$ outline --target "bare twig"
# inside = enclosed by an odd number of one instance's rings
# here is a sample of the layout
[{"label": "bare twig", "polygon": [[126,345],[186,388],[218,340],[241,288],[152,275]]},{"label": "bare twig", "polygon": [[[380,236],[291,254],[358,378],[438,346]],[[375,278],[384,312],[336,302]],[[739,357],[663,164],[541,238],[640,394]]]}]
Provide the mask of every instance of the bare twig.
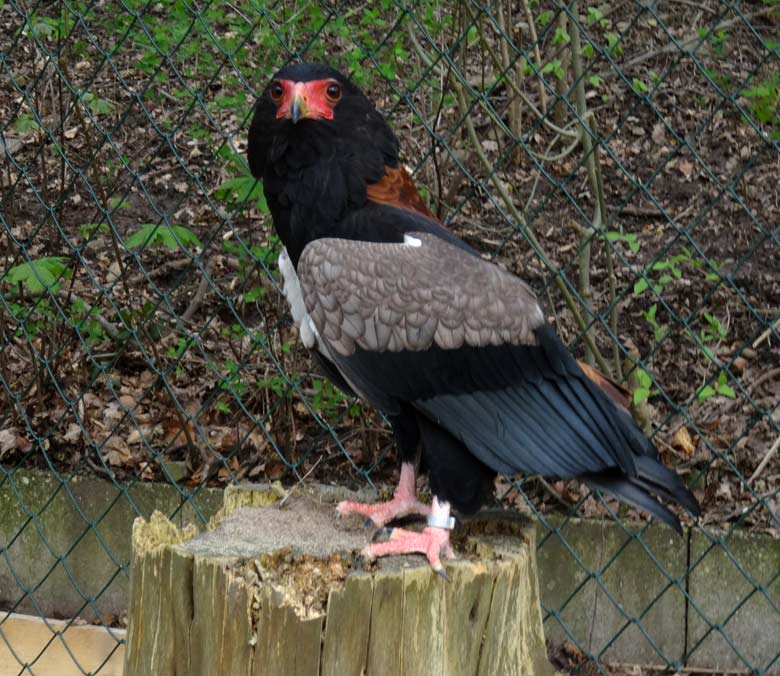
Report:
[{"label": "bare twig", "polygon": [[751,485],[758,477],[768,464],[780,447],[780,437],[779,435],[767,452],[757,468],[748,480],[748,485]]},{"label": "bare twig", "polygon": [[128,284],[134,286],[148,279],[152,279],[156,277],[162,277],[171,272],[178,271],[186,268],[192,264],[192,259],[185,257],[164,262],[157,267],[132,275],[128,277]]},{"label": "bare twig", "polygon": [[752,348],[755,349],[765,340],[771,340],[770,337],[771,333],[774,332],[780,331],[780,317],[764,331],[752,344]]},{"label": "bare twig", "polygon": [[[528,108],[538,119],[542,124],[557,134],[579,141],[579,134],[575,131],[559,127],[544,112],[539,109],[520,87],[517,81],[510,77],[505,77],[504,81]],[[483,46],[484,51],[489,55],[494,65],[499,72],[503,70],[501,62],[493,47],[488,43],[483,33],[479,31],[479,37]],[[420,54],[420,49],[424,52],[415,35],[411,33],[410,38],[416,51]],[[429,61],[426,65],[432,68],[433,64]],[[466,4],[466,9],[471,13],[471,8]],[[472,19],[474,19],[474,14],[472,14]]]},{"label": "bare twig", "polygon": [[214,267],[214,258],[212,257],[207,264],[205,269],[202,275],[196,292],[182,316],[183,321],[190,321],[202,303],[209,288],[211,275]]},{"label": "bare twig", "polygon": [[109,337],[115,340],[119,340],[122,331],[119,327],[108,320],[102,314],[94,312],[94,306],[88,302],[76,296],[69,289],[60,289],[57,293],[58,297],[71,301],[75,301],[83,304],[87,316],[97,322]]},{"label": "bare twig", "polygon": [[[108,336],[115,340],[119,340],[122,329],[118,326],[110,321],[98,312],[94,312],[95,306],[74,293],[71,288],[60,288],[56,293],[57,297],[67,302],[72,303],[74,302],[82,304],[88,317],[98,322]],[[37,292],[28,292],[22,296],[30,299],[46,295],[48,291],[44,289]]]},{"label": "bare twig", "polygon": [[[567,49],[564,43],[560,59],[560,66],[563,77],[556,77],[554,81],[557,98],[553,106],[553,116],[557,125],[562,127],[565,123],[567,114],[567,106],[565,100],[568,90],[568,83],[569,67],[571,60],[570,55],[573,49]],[[558,27],[564,34],[568,33],[567,28],[567,15],[565,11],[560,11],[558,15]]]},{"label": "bare twig", "polygon": [[[665,54],[683,51],[704,40],[698,32],[676,43],[668,44],[661,48],[648,51],[628,61],[620,66],[620,71],[613,69],[604,70],[597,75],[604,77],[615,76],[619,71],[625,72],[629,69],[655,57]],[[752,19],[769,14],[777,8],[773,5],[748,15],[736,17],[709,27],[709,31],[713,32],[724,29],[743,22],[749,23]]]},{"label": "bare twig", "polygon": [[319,464],[324,456],[320,455],[317,459],[313,466],[302,476],[298,483],[291,487],[290,489],[279,502],[276,506],[281,509],[284,505],[287,500],[292,494],[298,486],[304,485],[305,480],[309,477]]},{"label": "bare twig", "polygon": [[[498,17],[499,25],[507,38],[499,38],[502,64],[502,71],[508,71],[512,65],[508,44],[512,37],[512,28],[513,24],[511,12],[511,2],[504,0],[498,4]],[[509,110],[509,125],[515,145],[513,156],[516,163],[522,159],[521,149],[517,141],[521,138],[522,130],[522,109],[519,98],[514,96],[510,99]],[[514,70],[514,79],[507,74],[506,79],[520,81],[522,77],[522,73],[515,59]],[[487,40],[483,38],[481,42],[483,47],[487,46]],[[480,35],[483,36],[483,31],[479,31]]]},{"label": "bare twig", "polygon": [[[536,63],[535,65],[537,70],[540,71],[543,63],[540,51],[538,38],[535,27],[535,21],[529,5],[528,0],[522,0],[522,5],[525,12],[532,43],[534,46],[534,56]],[[547,99],[544,87],[544,82],[542,77],[538,77],[539,86],[540,106],[543,113],[546,114],[547,108]]]},{"label": "bare twig", "polygon": [[541,484],[548,493],[552,497],[563,507],[568,511],[574,506],[574,503],[566,499],[543,477],[537,474],[534,478],[537,482]]},{"label": "bare twig", "polygon": [[[581,128],[580,137],[588,175],[595,201],[592,223],[593,232],[600,233],[605,221],[603,198],[603,186],[599,186],[596,171],[596,152],[592,139],[584,83],[579,28],[571,18],[570,27],[572,69],[575,81],[575,103]],[[581,236],[581,247],[579,257],[579,292],[586,307],[591,314],[593,308],[590,272],[592,249],[591,245],[593,233],[585,231]],[[594,359],[592,350],[588,348],[585,355],[586,362],[592,366]],[[594,341],[594,326],[592,322],[586,331],[591,337]]]}]

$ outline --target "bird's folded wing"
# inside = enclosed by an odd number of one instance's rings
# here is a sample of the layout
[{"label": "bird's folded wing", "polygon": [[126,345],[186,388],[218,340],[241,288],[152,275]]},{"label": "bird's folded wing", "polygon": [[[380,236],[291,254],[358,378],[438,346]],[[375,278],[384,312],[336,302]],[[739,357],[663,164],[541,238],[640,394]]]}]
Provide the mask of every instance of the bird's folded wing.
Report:
[{"label": "bird's folded wing", "polygon": [[544,323],[543,314],[531,289],[521,280],[495,265],[474,256],[431,234],[411,233],[404,243],[380,243],[327,238],[315,240],[304,249],[297,268],[307,311],[318,332],[326,341],[330,350],[347,357],[359,349],[371,352],[423,351],[433,346],[448,350],[495,345],[529,345],[535,342],[534,329]]},{"label": "bird's folded wing", "polygon": [[321,348],[356,393],[387,413],[396,414],[400,402],[409,402],[466,444],[470,451],[494,470],[504,472],[522,471],[568,478],[619,466],[634,474],[633,453],[650,452],[625,411],[618,411],[596,384],[589,380],[545,321],[531,288],[509,273],[431,234],[415,233],[403,244],[374,243],[335,239],[318,239],[305,247],[297,268],[308,315],[316,330]]}]

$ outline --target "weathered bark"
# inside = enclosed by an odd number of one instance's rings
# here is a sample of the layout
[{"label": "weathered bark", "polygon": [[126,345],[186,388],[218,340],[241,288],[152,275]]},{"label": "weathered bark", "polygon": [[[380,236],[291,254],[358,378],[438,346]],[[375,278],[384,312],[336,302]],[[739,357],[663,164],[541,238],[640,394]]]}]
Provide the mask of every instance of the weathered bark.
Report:
[{"label": "weathered bark", "polygon": [[134,524],[130,603],[125,676],[365,676],[461,675],[508,676],[552,673],[546,654],[540,613],[533,527],[516,517],[500,516],[467,522],[455,544],[460,560],[447,563],[448,583],[431,571],[422,557],[392,557],[381,561],[369,572],[356,565],[355,556],[371,533],[355,523],[335,520],[332,490],[296,493],[279,508],[274,491],[245,488],[228,490],[223,511],[209,530],[197,535],[193,529],[179,531],[160,514]]}]

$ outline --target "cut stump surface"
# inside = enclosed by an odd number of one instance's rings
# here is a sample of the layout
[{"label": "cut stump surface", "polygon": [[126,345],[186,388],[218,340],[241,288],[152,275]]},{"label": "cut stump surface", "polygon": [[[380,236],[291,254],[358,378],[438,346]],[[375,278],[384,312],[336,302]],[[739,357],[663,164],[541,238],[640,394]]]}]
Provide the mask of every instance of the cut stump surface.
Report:
[{"label": "cut stump surface", "polygon": [[445,563],[449,583],[433,572],[422,556],[387,557],[365,571],[357,556],[372,534],[356,519],[336,520],[335,501],[357,496],[325,487],[296,490],[280,507],[279,490],[266,487],[228,488],[224,508],[209,530],[197,534],[194,528],[179,530],[160,514],[135,521],[125,676],[431,676],[515,676],[553,673],[546,656],[539,600],[533,526],[516,515],[502,513],[468,521],[454,539],[458,560]]}]

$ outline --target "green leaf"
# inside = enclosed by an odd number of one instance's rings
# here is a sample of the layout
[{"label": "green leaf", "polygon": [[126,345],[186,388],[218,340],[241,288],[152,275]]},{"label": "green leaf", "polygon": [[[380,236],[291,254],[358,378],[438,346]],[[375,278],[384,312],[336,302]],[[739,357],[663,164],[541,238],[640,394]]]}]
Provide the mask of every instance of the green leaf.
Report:
[{"label": "green leaf", "polygon": [[604,17],[603,13],[596,7],[589,6],[587,19],[589,23],[593,23],[600,22]]},{"label": "green leaf", "polygon": [[736,394],[733,388],[728,385],[718,385],[717,390],[718,394],[726,397],[732,399],[736,399]]},{"label": "green leaf", "polygon": [[139,230],[126,239],[126,245],[132,248],[144,245],[148,247],[160,246],[174,251],[180,248],[177,238],[185,248],[195,247],[203,249],[202,244],[196,235],[190,230],[183,226],[172,226],[149,223],[141,226]]},{"label": "green leaf", "polygon": [[619,39],[618,35],[614,33],[607,33],[606,36],[608,47],[609,54],[612,56],[619,56],[624,52],[618,43]]},{"label": "green leaf", "polygon": [[700,348],[702,352],[709,361],[717,365],[717,360],[714,353],[711,348],[703,344]]},{"label": "green leaf", "polygon": [[88,239],[92,235],[97,232],[109,232],[109,225],[104,222],[100,223],[89,223],[83,224],[79,226],[79,233],[83,239]]},{"label": "green leaf", "polygon": [[244,294],[243,297],[244,302],[249,303],[254,302],[263,297],[265,293],[264,287],[258,286],[259,287],[254,287]]},{"label": "green leaf", "polygon": [[40,126],[32,114],[20,114],[17,118],[14,124],[14,129],[20,134],[25,135],[40,128]]},{"label": "green leaf", "polygon": [[637,78],[633,78],[633,87],[636,92],[641,94],[645,94],[649,91],[648,87],[644,82]]},{"label": "green leaf", "polygon": [[548,10],[539,14],[536,20],[537,23],[542,26],[549,24],[553,17],[553,12]]},{"label": "green leaf", "polygon": [[560,44],[567,44],[571,41],[571,37],[569,36],[568,32],[563,29],[560,26],[556,28],[553,38],[553,44],[559,45]]},{"label": "green leaf", "polygon": [[95,115],[110,114],[114,111],[114,107],[113,103],[88,92],[88,93],[83,94],[82,99],[88,106]]},{"label": "green leaf", "polygon": [[31,293],[40,293],[47,289],[57,290],[57,281],[66,271],[68,259],[63,257],[44,257],[12,267],[5,276],[4,281],[11,284],[23,284]]},{"label": "green leaf", "polygon": [[551,73],[555,75],[559,80],[563,80],[564,76],[564,72],[561,63],[561,61],[556,59],[548,63],[543,67],[542,72],[544,74]]},{"label": "green leaf", "polygon": [[637,372],[637,381],[641,387],[649,390],[652,387],[653,383],[652,377],[643,369],[639,369]]},{"label": "green leaf", "polygon": [[716,389],[718,393],[729,398],[734,399],[736,398],[736,394],[733,388],[727,384],[727,375],[725,371],[721,371],[719,375]]},{"label": "green leaf", "polygon": [[706,385],[699,389],[697,393],[697,398],[701,401],[705,401],[711,397],[716,394],[716,390],[712,386]]},{"label": "green leaf", "polygon": [[270,213],[265,198],[262,182],[247,173],[242,175],[229,179],[214,189],[213,194],[219,199],[223,199],[231,204],[238,205],[244,204],[245,202],[254,203],[254,206],[263,213]]},{"label": "green leaf", "polygon": [[621,241],[627,244],[632,254],[636,254],[640,250],[640,245],[637,235],[630,233],[622,233],[618,231],[607,231],[606,236],[608,241]]},{"label": "green leaf", "polygon": [[126,209],[130,206],[128,202],[124,198],[117,196],[109,198],[108,202],[110,207],[114,210],[119,209]]},{"label": "green leaf", "polygon": [[639,405],[648,399],[650,395],[650,390],[643,388],[639,388],[634,391],[632,399],[635,406]]},{"label": "green leaf", "polygon": [[649,284],[647,280],[643,278],[641,278],[635,282],[633,289],[633,294],[636,298],[643,293],[643,292],[649,288]]}]

